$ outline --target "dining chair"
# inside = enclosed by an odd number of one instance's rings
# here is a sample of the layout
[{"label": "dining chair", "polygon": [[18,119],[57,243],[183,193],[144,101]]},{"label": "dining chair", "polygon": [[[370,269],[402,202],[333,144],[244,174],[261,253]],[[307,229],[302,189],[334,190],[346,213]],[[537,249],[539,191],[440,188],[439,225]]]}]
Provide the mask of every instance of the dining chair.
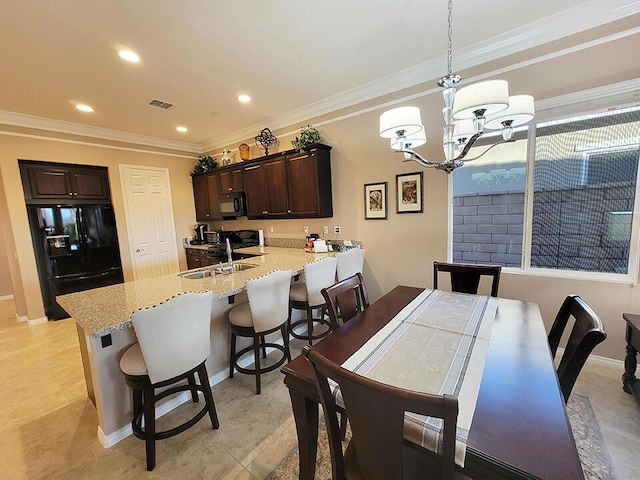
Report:
[{"label": "dining chair", "polygon": [[482,265],[454,263],[449,263],[434,261],[434,273],[433,288],[438,290],[438,277],[439,272],[447,272],[450,274],[452,291],[456,292],[472,294],[477,294],[481,276],[492,276],[491,297],[498,297],[498,289],[501,270],[502,267],[498,265]]},{"label": "dining chair", "polygon": [[[256,375],[256,393],[261,394],[261,374],[269,372],[278,368],[291,358],[287,328],[289,296],[292,270],[276,270],[262,277],[247,281],[246,286],[248,301],[240,304],[232,309],[228,316],[231,327],[230,378],[234,377],[234,369],[245,374]],[[282,358],[271,365],[265,367],[261,366],[260,355],[261,347],[266,358],[266,346],[282,351]],[[254,355],[254,368],[240,367],[237,362],[241,357],[253,349]],[[276,343],[266,343],[265,335],[278,331],[282,332],[283,346]],[[252,345],[242,349],[236,353],[236,342],[238,336],[252,338]]]},{"label": "dining chair", "polygon": [[[131,319],[138,341],[125,352],[120,361],[120,367],[127,385],[133,389],[133,417],[131,425],[135,436],[145,440],[147,471],[153,470],[156,462],[155,441],[179,434],[194,425],[208,413],[214,430],[218,428],[219,424],[205,363],[210,353],[210,328],[213,297],[211,292],[181,294],[151,308],[134,312]],[[156,402],[166,397],[184,391],[190,391],[193,403],[199,402],[198,391],[204,394],[205,406],[190,419],[180,425],[169,430],[157,432],[155,428]],[[199,383],[194,378],[198,373]],[[163,389],[156,394],[156,389]]]},{"label": "dining chair", "polygon": [[[302,353],[311,363],[326,422],[332,465],[332,480],[366,479],[371,480],[399,480],[403,478],[403,471],[412,467],[407,460],[410,456],[405,450],[403,438],[405,411],[443,419],[443,433],[440,451],[436,454],[421,456],[433,460],[425,467],[431,467],[432,478],[450,479],[458,477],[455,470],[455,450],[458,401],[456,397],[448,395],[435,395],[410,391],[377,382],[349,371],[325,357],[310,346],[305,346]],[[343,455],[337,416],[337,406],[328,382],[329,378],[338,384],[351,424],[352,438]]]},{"label": "dining chair", "polygon": [[363,267],[365,254],[365,250],[361,248],[352,248],[344,252],[338,253],[336,257],[337,261],[337,280],[341,281],[363,271]]},{"label": "dining chair", "polygon": [[321,292],[325,300],[329,317],[333,328],[334,329],[345,323],[369,306],[368,294],[361,273],[357,273],[352,276],[345,279],[329,287],[323,288]]},{"label": "dining chair", "polygon": [[565,403],[567,402],[579,374],[591,352],[595,347],[606,339],[606,334],[599,318],[589,305],[576,294],[571,294],[566,297],[555,319],[548,336],[548,341],[552,357],[554,359],[564,332],[570,318],[574,319],[573,327],[569,336],[561,359],[557,369],[557,373]]},{"label": "dining chair", "polygon": [[[331,321],[324,318],[326,303],[320,290],[335,283],[337,261],[335,257],[327,257],[313,263],[305,264],[304,269],[304,283],[296,283],[291,286],[290,293],[288,331],[294,338],[307,340],[310,346],[312,341],[328,335],[331,331]],[[306,310],[306,319],[292,321],[292,309]],[[314,333],[314,323],[326,325],[328,330],[319,333]],[[307,334],[299,334],[294,331],[296,326],[307,324]],[[320,317],[313,318],[313,309],[320,309]]]}]

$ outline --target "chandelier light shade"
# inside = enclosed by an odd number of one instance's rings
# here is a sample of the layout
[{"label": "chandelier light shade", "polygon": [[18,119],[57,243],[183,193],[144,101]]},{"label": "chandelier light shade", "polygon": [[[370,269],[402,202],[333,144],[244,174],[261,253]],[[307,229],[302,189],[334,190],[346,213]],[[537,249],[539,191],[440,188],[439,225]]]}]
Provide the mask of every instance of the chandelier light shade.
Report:
[{"label": "chandelier light shade", "polygon": [[504,80],[490,80],[476,83],[462,88],[456,91],[453,105],[453,116],[455,120],[470,119],[493,114],[506,110],[509,106],[509,93],[508,82]]},{"label": "chandelier light shade", "polygon": [[509,97],[509,105],[507,109],[494,115],[488,115],[485,124],[485,128],[494,130],[503,128],[508,121],[509,126],[514,127],[522,125],[527,123],[533,119],[535,115],[534,98],[530,95],[517,95]]},{"label": "chandelier light shade", "polygon": [[[413,135],[424,129],[419,108],[414,106],[406,106],[397,108],[384,112],[380,117],[380,128],[379,133],[382,138],[396,138],[401,136]],[[400,136],[398,132],[401,132]]]},{"label": "chandelier light shade", "polygon": [[444,119],[443,134],[443,146],[445,161],[429,161],[413,150],[413,149],[426,143],[426,132],[423,125],[419,108],[414,106],[403,106],[386,111],[380,116],[379,133],[381,137],[390,139],[390,146],[397,153],[403,153],[405,160],[413,160],[425,167],[433,167],[449,173],[464,164],[465,158],[476,141],[488,130],[501,130],[502,140],[495,143],[470,161],[480,157],[499,144],[513,140],[513,128],[525,124],[533,119],[535,114],[533,97],[529,95],[521,95],[509,96],[509,86],[506,80],[488,80],[469,85],[457,90],[456,86],[461,80],[460,76],[452,73],[452,0],[448,0],[448,29],[447,74],[438,80],[438,85],[443,88],[443,99],[445,107],[442,111]]}]

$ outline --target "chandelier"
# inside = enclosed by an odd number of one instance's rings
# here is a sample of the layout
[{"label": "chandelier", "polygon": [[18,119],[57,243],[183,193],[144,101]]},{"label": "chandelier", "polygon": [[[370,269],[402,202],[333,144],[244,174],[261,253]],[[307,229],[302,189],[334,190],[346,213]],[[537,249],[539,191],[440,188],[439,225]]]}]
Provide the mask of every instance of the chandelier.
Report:
[{"label": "chandelier", "polygon": [[[448,174],[468,161],[477,159],[495,146],[512,140],[515,127],[528,123],[534,118],[534,98],[529,95],[521,95],[509,96],[508,83],[504,80],[490,80],[475,83],[456,90],[456,86],[461,80],[460,75],[452,74],[452,0],[448,0],[448,29],[447,74],[439,79],[437,83],[443,90],[444,107],[442,111],[444,119],[443,136],[444,161],[429,161],[412,149],[426,143],[426,133],[422,122],[419,108],[414,106],[403,106],[386,111],[380,117],[379,133],[381,137],[390,139],[390,146],[397,153],[403,153],[405,161],[413,160],[425,167],[432,167],[444,171]],[[476,141],[489,130],[501,130],[502,138],[476,157],[468,159],[465,158]]]}]

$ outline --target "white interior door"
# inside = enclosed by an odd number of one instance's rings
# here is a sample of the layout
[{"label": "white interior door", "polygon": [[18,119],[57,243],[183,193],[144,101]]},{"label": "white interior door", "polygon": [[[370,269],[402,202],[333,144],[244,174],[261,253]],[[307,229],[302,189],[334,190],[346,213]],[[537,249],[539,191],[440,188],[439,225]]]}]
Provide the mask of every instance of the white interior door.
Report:
[{"label": "white interior door", "polygon": [[179,271],[178,256],[168,169],[120,165],[121,180],[124,194],[126,219],[133,270],[135,280],[145,279]]}]

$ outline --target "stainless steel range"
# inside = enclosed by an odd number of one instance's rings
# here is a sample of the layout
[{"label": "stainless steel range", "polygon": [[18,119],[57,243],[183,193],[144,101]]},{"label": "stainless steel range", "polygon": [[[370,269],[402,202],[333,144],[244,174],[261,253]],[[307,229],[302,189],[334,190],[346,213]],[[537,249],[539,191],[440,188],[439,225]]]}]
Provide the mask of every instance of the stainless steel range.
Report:
[{"label": "stainless steel range", "polygon": [[235,231],[225,231],[219,232],[218,241],[210,246],[208,250],[208,257],[211,262],[227,262],[226,240],[229,239],[233,252],[233,260],[253,257],[258,255],[243,253],[239,253],[235,251],[236,249],[259,245],[259,235],[257,230],[239,230]]}]

